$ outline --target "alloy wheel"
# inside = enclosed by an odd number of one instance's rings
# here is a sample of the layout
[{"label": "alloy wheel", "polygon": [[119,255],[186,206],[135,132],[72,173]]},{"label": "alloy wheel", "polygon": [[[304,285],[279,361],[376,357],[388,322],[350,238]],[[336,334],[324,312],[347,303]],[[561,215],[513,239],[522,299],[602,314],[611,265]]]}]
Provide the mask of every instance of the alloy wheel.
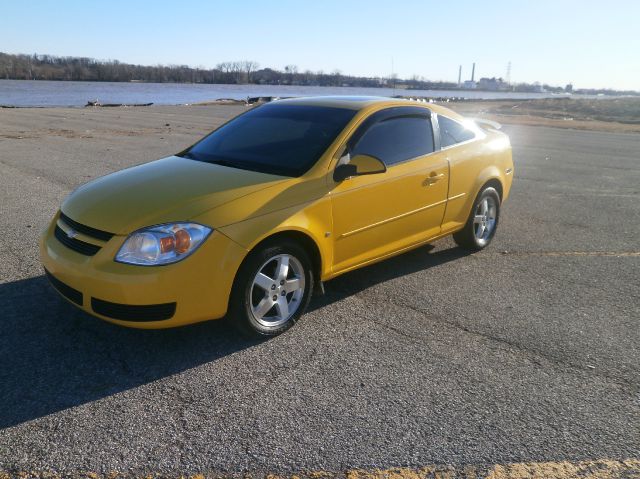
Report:
[{"label": "alloy wheel", "polygon": [[280,254],[269,259],[262,265],[255,276],[250,290],[251,312],[255,320],[263,326],[271,328],[276,327],[288,321],[300,307],[305,290],[305,273],[301,262],[292,255]]},{"label": "alloy wheel", "polygon": [[474,219],[474,232],[478,243],[482,246],[488,242],[495,228],[497,213],[497,205],[495,199],[491,196],[485,196],[479,203],[476,208]]}]

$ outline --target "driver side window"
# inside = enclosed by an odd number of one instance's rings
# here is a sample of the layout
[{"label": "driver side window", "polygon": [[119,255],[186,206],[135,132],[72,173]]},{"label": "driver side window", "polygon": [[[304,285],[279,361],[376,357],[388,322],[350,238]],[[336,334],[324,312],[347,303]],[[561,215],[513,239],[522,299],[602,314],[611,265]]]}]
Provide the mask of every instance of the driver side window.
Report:
[{"label": "driver side window", "polygon": [[360,154],[373,156],[383,161],[387,167],[402,162],[426,155],[434,151],[433,135],[430,118],[423,113],[388,117],[388,113],[384,109],[381,113],[387,113],[386,118],[375,121],[376,114],[363,124],[364,131],[356,133],[338,164],[348,163],[349,159]]}]

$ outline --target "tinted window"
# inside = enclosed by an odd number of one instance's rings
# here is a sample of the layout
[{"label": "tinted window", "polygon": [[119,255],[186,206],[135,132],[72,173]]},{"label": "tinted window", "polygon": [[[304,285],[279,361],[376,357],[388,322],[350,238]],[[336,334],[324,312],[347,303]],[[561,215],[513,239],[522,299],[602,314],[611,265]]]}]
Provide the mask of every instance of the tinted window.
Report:
[{"label": "tinted window", "polygon": [[471,131],[467,129],[461,124],[444,116],[438,115],[438,124],[440,132],[441,147],[443,148],[475,138],[475,134]]},{"label": "tinted window", "polygon": [[430,119],[425,116],[401,116],[382,120],[373,124],[357,139],[355,145],[351,147],[350,152],[352,157],[358,154],[367,154],[381,159],[387,166],[434,152],[433,137]]},{"label": "tinted window", "polygon": [[259,107],[239,116],[201,140],[182,155],[187,158],[239,168],[286,176],[299,176],[306,172],[320,157],[355,114],[356,110],[299,105],[290,105],[274,103]]}]

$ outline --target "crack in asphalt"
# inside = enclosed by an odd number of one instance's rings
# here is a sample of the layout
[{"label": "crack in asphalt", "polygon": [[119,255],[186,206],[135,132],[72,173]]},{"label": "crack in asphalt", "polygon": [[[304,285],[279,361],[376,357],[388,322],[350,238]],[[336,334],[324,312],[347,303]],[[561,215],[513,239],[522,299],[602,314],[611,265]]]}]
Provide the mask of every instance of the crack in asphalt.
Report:
[{"label": "crack in asphalt", "polygon": [[[482,332],[470,329],[455,322],[447,320],[438,315],[430,315],[426,312],[418,308],[407,305],[404,306],[430,319],[435,319],[436,322],[454,327],[470,334],[507,346],[511,349],[546,361],[557,366],[591,373],[599,377],[611,380],[627,387],[631,388],[631,394],[635,394],[640,388],[640,381],[635,383],[626,378],[614,375],[601,373],[596,370],[567,361],[562,360],[525,347],[518,343]],[[401,307],[402,305],[393,302],[394,305]],[[534,363],[541,365],[539,362],[532,359]],[[470,318],[462,316],[467,320]]]},{"label": "crack in asphalt", "polygon": [[[406,308],[419,314],[427,319],[461,330],[465,332],[499,344],[506,345],[509,350],[544,360],[551,364],[565,369],[576,370],[590,373],[599,377],[613,381],[621,386],[629,388],[632,395],[637,394],[640,389],[640,381],[634,382],[626,378],[609,374],[604,374],[598,371],[543,354],[538,351],[527,348],[517,343],[504,338],[497,337],[486,333],[474,330],[438,315],[433,314],[411,305],[403,304],[390,300],[391,301],[385,301],[385,305],[390,303],[400,308]],[[420,342],[426,338],[413,334],[409,333],[385,323],[373,319],[372,322],[399,335],[403,336],[412,340]],[[365,303],[371,303],[371,299],[364,299],[360,296],[361,292],[349,295]],[[350,294],[345,290],[334,290],[344,294]],[[537,360],[528,358],[536,364],[543,365]],[[372,301],[380,306],[380,302]],[[462,316],[468,320],[468,317]]]}]

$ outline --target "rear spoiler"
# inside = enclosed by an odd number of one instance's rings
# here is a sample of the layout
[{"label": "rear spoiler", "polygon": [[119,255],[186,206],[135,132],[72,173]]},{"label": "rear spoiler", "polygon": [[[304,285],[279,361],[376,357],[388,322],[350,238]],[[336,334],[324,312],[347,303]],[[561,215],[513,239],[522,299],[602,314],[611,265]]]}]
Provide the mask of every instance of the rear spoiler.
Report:
[{"label": "rear spoiler", "polygon": [[503,126],[499,123],[491,120],[479,118],[472,118],[472,120],[480,126],[484,128],[498,130],[500,130]]}]

